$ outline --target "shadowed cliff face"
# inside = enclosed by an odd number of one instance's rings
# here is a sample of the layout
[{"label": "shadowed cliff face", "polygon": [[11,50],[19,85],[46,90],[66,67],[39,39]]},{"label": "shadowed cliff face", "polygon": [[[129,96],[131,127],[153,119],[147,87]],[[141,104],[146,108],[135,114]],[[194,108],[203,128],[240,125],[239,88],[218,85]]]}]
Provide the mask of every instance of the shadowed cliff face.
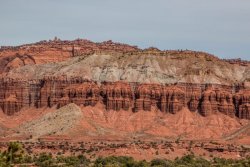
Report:
[{"label": "shadowed cliff face", "polygon": [[194,112],[198,112],[205,117],[219,112],[232,117],[236,116],[240,118],[250,119],[249,110],[250,95],[249,92],[250,70],[250,63],[246,61],[242,61],[238,59],[232,60],[221,60],[216,57],[206,53],[190,51],[161,51],[155,48],[150,48],[143,50],[136,47],[109,41],[101,43],[96,43],[86,40],[64,41],[56,40],[48,42],[44,41],[33,44],[24,45],[17,47],[5,47],[0,49],[0,74],[2,79],[0,81],[0,106],[6,114],[11,115],[19,111],[24,107],[34,107],[39,108],[56,106],[59,108],[68,104],[73,103],[84,106],[94,106],[98,103],[103,103],[108,110],[151,111],[154,109],[164,112],[175,114],[185,107]]}]

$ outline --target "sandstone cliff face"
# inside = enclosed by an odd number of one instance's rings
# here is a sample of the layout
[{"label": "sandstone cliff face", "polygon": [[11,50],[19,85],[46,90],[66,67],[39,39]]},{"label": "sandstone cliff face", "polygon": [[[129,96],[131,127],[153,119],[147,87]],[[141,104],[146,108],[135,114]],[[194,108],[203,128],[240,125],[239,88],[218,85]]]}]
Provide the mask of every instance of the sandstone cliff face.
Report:
[{"label": "sandstone cliff face", "polygon": [[212,90],[211,88],[207,90],[202,94],[201,110],[201,114],[205,116],[210,115],[215,113],[220,112],[226,115],[233,116],[235,115],[235,108],[233,102],[233,97],[232,93],[221,90]]},{"label": "sandstone cliff face", "polygon": [[186,102],[185,96],[185,92],[177,87],[173,87],[169,86],[171,87],[164,87],[162,91],[161,98],[161,111],[165,112],[163,111],[169,112],[174,114],[181,110],[182,108],[186,106],[185,102]]},{"label": "sandstone cliff face", "polygon": [[153,84],[142,84],[144,85],[139,85],[135,92],[135,99],[136,97],[135,104],[135,111],[145,110],[146,111],[151,111],[151,107],[154,106],[156,106],[161,96],[160,96],[161,91],[161,87],[159,85]]},{"label": "sandstone cliff face", "polygon": [[113,110],[118,111],[122,109],[124,110],[128,110],[131,106],[131,103],[133,99],[132,92],[130,85],[127,83],[118,82],[114,83],[104,83],[101,87],[101,94],[107,110]]},{"label": "sandstone cliff face", "polygon": [[0,99],[0,106],[6,115],[12,115],[20,110],[24,107],[34,107],[39,108],[56,106],[59,108],[70,103],[74,103],[80,106],[94,106],[98,103],[103,103],[107,110],[124,110],[136,112],[139,111],[151,111],[155,109],[165,113],[175,114],[186,107],[192,112],[198,112],[205,117],[219,112],[232,117],[235,115],[240,118],[250,119],[249,113],[250,65],[249,61],[236,60],[222,60],[212,55],[205,53],[186,50],[184,51],[161,51],[156,48],[140,49],[136,47],[109,41],[98,43],[79,39],[72,41],[62,41],[57,39],[53,41],[42,41],[37,43],[13,47],[1,47],[0,52]]},{"label": "sandstone cliff face", "polygon": [[85,81],[79,78],[76,78],[69,80],[62,78],[55,80],[52,78],[47,78],[45,79],[40,81],[40,83],[39,88],[40,86],[38,105],[37,107],[51,107],[55,105],[59,108],[66,105],[70,103],[74,103],[80,106],[82,105],[85,106],[89,105],[93,106],[97,103],[99,95],[99,89],[95,83],[89,82],[83,82]]},{"label": "sandstone cliff face", "polygon": [[250,98],[250,91],[241,86],[239,92],[234,92],[234,87],[219,85],[187,84],[164,85],[156,84],[144,84],[121,82],[105,82],[100,85],[94,82],[85,80],[81,78],[45,78],[41,80],[24,81],[22,80],[8,80],[4,79],[0,80],[0,106],[5,114],[12,115],[16,112],[20,111],[23,107],[36,107],[36,108],[57,106],[59,108],[70,103],[74,103],[80,106],[95,106],[98,102],[104,104],[107,110],[116,110],[114,111],[124,110],[136,112],[139,111],[152,111],[152,109],[156,109],[162,112],[176,114],[185,107],[190,109],[191,112],[198,112],[205,117],[219,112],[232,117],[237,116],[244,119],[250,119],[250,112],[249,108]]},{"label": "sandstone cliff face", "polygon": [[5,114],[9,115],[13,115],[16,112],[20,111],[20,110],[24,105],[28,105],[28,99],[29,97],[27,93],[25,96],[26,88],[29,86],[23,82],[21,82],[17,80],[6,80],[2,79],[0,82],[1,82],[0,89],[0,105]]},{"label": "sandstone cliff face", "polygon": [[250,119],[250,91],[248,90],[241,90],[241,91],[237,93],[234,97],[234,100],[236,108],[237,116],[240,118]]}]

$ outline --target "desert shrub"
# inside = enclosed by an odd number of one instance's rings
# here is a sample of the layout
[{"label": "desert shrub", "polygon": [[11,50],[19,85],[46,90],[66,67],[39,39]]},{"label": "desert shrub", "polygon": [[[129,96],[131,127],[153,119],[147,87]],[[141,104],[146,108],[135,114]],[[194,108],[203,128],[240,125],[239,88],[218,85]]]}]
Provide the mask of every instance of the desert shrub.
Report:
[{"label": "desert shrub", "polygon": [[249,157],[245,159],[236,160],[230,159],[218,158],[214,158],[212,162],[214,164],[212,165],[218,167],[222,166],[226,166],[241,167],[249,167],[250,165],[250,159]]},{"label": "desert shrub", "polygon": [[77,155],[79,156],[70,156],[66,157],[62,156],[57,156],[54,161],[55,161],[55,164],[59,164],[66,167],[76,167],[74,166],[78,167],[82,166],[85,167],[89,166],[90,162],[90,160],[86,158],[86,157],[82,155]]},{"label": "desert shrub", "polygon": [[33,157],[29,155],[24,155],[22,160],[21,163],[33,163]]},{"label": "desert shrub", "polygon": [[71,157],[67,157],[66,156],[65,161],[66,166],[80,166],[80,162],[78,158],[74,156],[69,156]]},{"label": "desert shrub", "polygon": [[152,160],[150,164],[152,164],[149,166],[154,167],[171,167],[172,163],[171,161],[160,159],[156,159]]},{"label": "desert shrub", "polygon": [[6,154],[7,162],[10,163],[20,163],[22,160],[24,155],[24,151],[22,145],[20,143],[16,142],[10,142],[8,146],[7,152],[5,152]]},{"label": "desert shrub", "polygon": [[8,167],[7,160],[6,162],[6,158],[3,153],[0,152],[0,167]]},{"label": "desert shrub", "polygon": [[196,157],[192,154],[188,154],[190,155],[186,155],[179,159],[178,157],[174,162],[174,166],[181,166],[183,165],[189,167],[210,167],[211,165],[212,164],[208,161],[200,157]]},{"label": "desert shrub", "polygon": [[35,164],[40,167],[49,167],[53,166],[54,162],[51,154],[43,153],[41,153],[38,158],[35,158]]},{"label": "desert shrub", "polygon": [[115,166],[122,167],[133,167],[137,164],[136,163],[132,157],[120,156],[118,157],[112,156],[104,158],[101,157],[97,158],[95,162],[94,163],[94,167],[110,167],[108,166],[117,167]]},{"label": "desert shrub", "polygon": [[16,142],[10,142],[8,145],[7,151],[6,149],[3,153],[0,153],[0,166],[2,167],[9,166],[7,167],[12,166],[13,166],[13,164],[21,163],[23,159],[24,155],[24,151],[22,145],[20,143]]},{"label": "desert shrub", "polygon": [[89,166],[88,165],[90,164],[90,160],[86,158],[86,157],[82,155],[79,155],[77,156],[79,160],[81,165]]},{"label": "desert shrub", "polygon": [[173,161],[162,159],[155,159],[149,162],[144,160],[140,161],[135,161],[132,157],[122,156],[118,156],[100,157],[93,161],[91,161],[82,155],[76,156],[70,156],[66,157],[61,155],[53,159],[52,154],[42,153],[37,156],[31,156],[27,154],[23,151],[21,143],[13,142],[14,143],[9,143],[8,148],[4,152],[0,152],[0,167],[25,166],[35,165],[39,167],[91,167],[151,167],[211,167],[209,166],[218,167],[225,167],[229,166],[236,167],[250,167],[250,157],[243,159],[238,160],[234,159],[214,158],[209,161],[203,158],[195,156],[194,154],[186,155],[180,158],[177,158]]},{"label": "desert shrub", "polygon": [[132,167],[150,167],[150,163],[146,162],[148,161],[143,160],[142,161],[136,162],[134,166]]}]

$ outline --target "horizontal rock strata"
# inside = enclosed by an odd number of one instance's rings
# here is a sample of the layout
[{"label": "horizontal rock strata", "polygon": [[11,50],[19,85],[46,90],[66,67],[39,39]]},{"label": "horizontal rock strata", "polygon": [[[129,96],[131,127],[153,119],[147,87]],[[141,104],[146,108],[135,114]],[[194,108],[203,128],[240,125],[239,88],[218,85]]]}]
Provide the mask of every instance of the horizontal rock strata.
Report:
[{"label": "horizontal rock strata", "polygon": [[23,80],[7,79],[2,78],[0,81],[0,106],[5,114],[10,115],[20,111],[24,107],[36,107],[36,108],[57,106],[59,108],[70,103],[74,103],[80,106],[95,106],[98,102],[104,104],[107,110],[131,110],[135,112],[140,111],[152,111],[153,109],[157,109],[162,112],[175,114],[184,107],[188,107],[191,112],[199,112],[201,115],[206,116],[219,112],[232,117],[236,116],[242,119],[250,119],[250,90],[242,85],[229,86],[214,84],[193,84],[189,83],[163,84],[151,84],[120,82],[104,82],[100,84],[77,77],[75,78],[59,78],[47,77],[39,80],[31,80],[27,81]]},{"label": "horizontal rock strata", "polygon": [[55,107],[60,108],[70,103],[74,103],[79,106],[94,106],[98,103],[102,103],[107,111],[112,110],[118,111],[123,110],[136,112],[141,111],[149,112],[153,110],[174,114],[178,112],[185,107],[192,112],[197,112],[204,116],[208,116],[212,114],[222,113],[231,117],[235,116],[242,119],[250,119],[250,62],[239,59],[224,60],[220,59],[213,55],[207,53],[187,50],[162,50],[152,47],[145,49],[141,49],[135,46],[108,41],[96,43],[85,39],[78,39],[71,41],[55,38],[54,40],[42,41],[35,43],[12,47],[6,46],[0,47],[0,107],[3,112],[9,116],[21,111],[25,107],[31,107],[40,108],[57,106]]}]

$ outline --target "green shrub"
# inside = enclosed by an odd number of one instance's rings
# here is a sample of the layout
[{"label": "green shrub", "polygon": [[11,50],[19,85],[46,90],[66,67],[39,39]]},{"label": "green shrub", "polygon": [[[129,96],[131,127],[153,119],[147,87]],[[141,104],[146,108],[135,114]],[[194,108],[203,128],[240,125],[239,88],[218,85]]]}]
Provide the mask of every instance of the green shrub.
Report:
[{"label": "green shrub", "polygon": [[171,162],[171,161],[160,159],[155,159],[151,161],[151,167],[170,167],[172,163]]},{"label": "green shrub", "polygon": [[35,159],[35,164],[40,167],[49,167],[53,166],[53,164],[54,162],[51,154],[43,153],[42,152],[36,160]]},{"label": "green shrub", "polygon": [[181,165],[193,167],[207,167],[211,166],[210,162],[200,157],[196,157],[192,154],[188,154],[190,155],[186,155],[179,159],[178,157],[174,162],[174,165],[177,166],[181,166]]},{"label": "green shrub", "polygon": [[95,162],[94,163],[94,167],[101,167],[112,166],[127,167],[131,167],[135,166],[136,163],[132,157],[120,156],[118,157],[112,156],[104,158],[101,157],[97,158]]}]

